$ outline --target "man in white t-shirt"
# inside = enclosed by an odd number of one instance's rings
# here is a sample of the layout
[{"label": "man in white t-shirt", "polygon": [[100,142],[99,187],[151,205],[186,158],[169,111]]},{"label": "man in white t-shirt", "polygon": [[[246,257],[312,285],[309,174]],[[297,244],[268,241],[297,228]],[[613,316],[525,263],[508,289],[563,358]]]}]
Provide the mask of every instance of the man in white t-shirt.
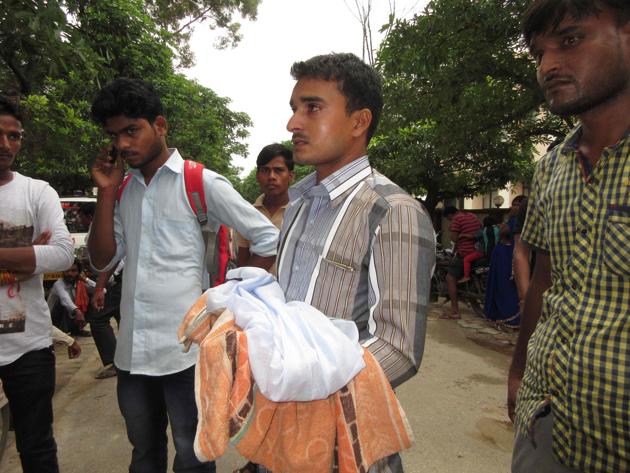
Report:
[{"label": "man in white t-shirt", "polygon": [[55,360],[51,337],[52,323],[42,284],[42,273],[66,270],[73,262],[73,244],[64,222],[63,213],[58,195],[46,182],[29,178],[11,170],[22,141],[22,123],[16,107],[4,97],[0,96],[0,378],[8,399],[14,423],[17,446],[24,473],[55,473],[59,471],[52,427],[52,401],[55,385]]}]

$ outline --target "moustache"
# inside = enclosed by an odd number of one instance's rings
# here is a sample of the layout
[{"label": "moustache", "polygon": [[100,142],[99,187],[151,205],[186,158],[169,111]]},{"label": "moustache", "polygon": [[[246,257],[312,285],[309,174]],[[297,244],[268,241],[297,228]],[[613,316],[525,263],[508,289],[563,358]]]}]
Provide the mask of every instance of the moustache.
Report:
[{"label": "moustache", "polygon": [[543,88],[548,88],[555,84],[566,84],[574,82],[573,78],[569,76],[564,76],[557,74],[549,74],[543,78],[542,84]]}]

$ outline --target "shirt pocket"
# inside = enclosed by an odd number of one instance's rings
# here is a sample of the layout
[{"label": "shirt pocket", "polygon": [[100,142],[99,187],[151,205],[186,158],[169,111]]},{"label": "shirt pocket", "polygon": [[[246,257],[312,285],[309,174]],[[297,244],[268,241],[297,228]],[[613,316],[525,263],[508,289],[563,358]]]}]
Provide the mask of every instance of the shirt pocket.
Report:
[{"label": "shirt pocket", "polygon": [[630,277],[630,206],[608,206],[603,245],[603,258],[606,268],[613,273],[619,276],[626,277]]},{"label": "shirt pocket", "polygon": [[184,277],[191,268],[202,267],[203,249],[200,233],[200,228],[190,209],[187,213],[169,213],[159,212],[153,222],[154,250],[151,254],[152,267],[155,271],[153,275],[156,281],[164,281],[175,273],[180,277]]},{"label": "shirt pocket", "polygon": [[357,289],[359,274],[360,273],[352,263],[347,261],[343,262],[335,261],[325,258],[321,258],[319,272],[317,281],[313,295],[312,304],[329,317],[351,319],[357,295]]}]

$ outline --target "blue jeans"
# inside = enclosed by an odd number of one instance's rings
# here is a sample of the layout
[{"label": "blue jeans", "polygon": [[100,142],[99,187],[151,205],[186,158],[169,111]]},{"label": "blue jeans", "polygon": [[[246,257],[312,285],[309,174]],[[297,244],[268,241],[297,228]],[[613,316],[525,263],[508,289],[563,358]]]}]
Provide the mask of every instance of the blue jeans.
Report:
[{"label": "blue jeans", "polygon": [[49,347],[44,349],[32,351],[27,353],[8,365],[0,366],[0,375],[5,393],[8,399],[15,429],[16,443],[24,473],[58,473],[57,448],[53,435],[53,418],[52,399],[55,387],[55,357],[53,349]]},{"label": "blue jeans", "polygon": [[127,371],[118,370],[117,389],[119,407],[126,423],[128,437],[133,448],[129,473],[165,473],[167,469],[167,441],[166,428],[169,421],[176,452],[173,467],[174,473],[212,473],[216,471],[214,462],[201,463],[195,456],[193,444],[197,425],[197,411],[194,392],[194,365],[184,371],[164,376],[151,376],[131,374]]}]

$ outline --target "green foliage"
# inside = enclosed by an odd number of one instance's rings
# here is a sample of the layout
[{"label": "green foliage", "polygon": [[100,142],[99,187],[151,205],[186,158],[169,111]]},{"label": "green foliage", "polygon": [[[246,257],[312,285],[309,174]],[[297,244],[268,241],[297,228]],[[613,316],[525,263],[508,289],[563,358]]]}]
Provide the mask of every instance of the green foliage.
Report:
[{"label": "green foliage", "polygon": [[169,146],[177,147],[184,157],[204,163],[208,168],[225,176],[234,183],[238,181],[238,170],[231,165],[231,155],[246,156],[247,146],[241,141],[248,136],[247,127],[251,126],[251,121],[246,114],[231,111],[228,107],[229,99],[217,96],[213,91],[179,74],[173,74],[163,79],[156,80],[155,84],[163,99],[166,115],[169,119]]},{"label": "green foliage", "polygon": [[237,170],[230,165],[231,155],[245,155],[247,146],[242,142],[251,123],[247,114],[232,112],[228,107],[230,101],[176,72],[173,62],[190,63],[192,59],[187,51],[187,32],[194,21],[208,20],[211,28],[226,28],[233,41],[238,39],[238,27],[231,19],[235,14],[254,19],[259,0],[179,0],[175,1],[143,0],[7,0],[0,5],[0,93],[19,97],[30,119],[24,123],[27,134],[17,165],[19,171],[48,181],[62,192],[91,187],[88,170],[92,158],[105,141],[101,132],[90,120],[89,112],[92,99],[100,87],[117,76],[138,77],[153,82],[163,98],[170,127],[169,145],[178,147],[185,157],[198,160],[237,183]]},{"label": "green foliage", "polygon": [[378,54],[377,64],[384,77],[385,108],[379,136],[372,142],[371,153],[375,165],[410,192],[423,197],[430,212],[439,201],[451,197],[470,196],[502,187],[511,180],[527,176],[531,168],[533,145],[566,132],[566,126],[543,108],[543,97],[536,82],[534,66],[520,42],[520,21],[528,2],[520,0],[432,0],[423,13],[408,21],[396,21]]},{"label": "green foliage", "polygon": [[258,169],[254,168],[244,177],[236,187],[239,192],[244,199],[253,204],[256,199],[261,193],[256,177],[257,170]]},{"label": "green foliage", "polygon": [[225,34],[219,38],[215,46],[219,48],[223,48],[236,45],[241,39],[239,32],[240,24],[231,19],[237,14],[244,19],[255,20],[260,0],[180,0],[176,1],[166,0],[147,0],[145,4],[156,24],[169,33],[172,41],[176,45],[179,52],[179,58],[182,66],[191,66],[193,58],[188,46],[188,41],[194,24],[204,23],[212,29],[223,30]]},{"label": "green foliage", "polygon": [[68,195],[75,189],[91,189],[89,165],[102,143],[102,136],[99,128],[88,119],[90,103],[80,98],[72,98],[76,77],[71,74],[67,81],[61,80],[47,82],[47,94],[31,94],[22,102],[22,106],[28,111],[32,118],[27,122],[23,147],[17,159],[18,170],[27,175],[48,181],[61,195]]}]

